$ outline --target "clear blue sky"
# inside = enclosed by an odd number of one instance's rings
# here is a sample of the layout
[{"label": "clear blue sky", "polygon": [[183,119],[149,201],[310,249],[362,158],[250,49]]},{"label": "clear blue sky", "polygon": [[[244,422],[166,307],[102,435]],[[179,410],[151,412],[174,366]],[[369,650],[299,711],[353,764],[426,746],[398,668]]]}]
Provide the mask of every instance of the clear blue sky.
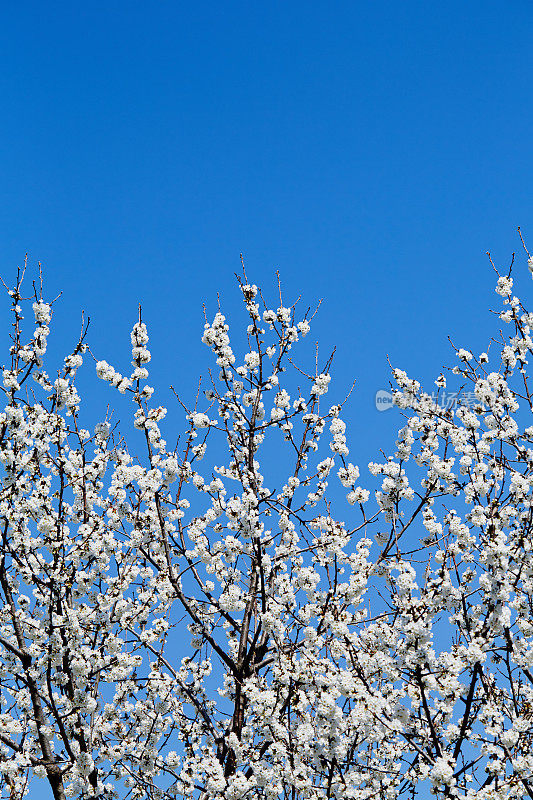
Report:
[{"label": "clear blue sky", "polygon": [[416,375],[434,376],[448,357],[447,334],[466,346],[483,349],[491,323],[485,308],[496,300],[485,250],[504,264],[519,243],[515,231],[519,223],[533,243],[532,144],[532,8],[529,2],[252,2],[3,3],[0,31],[1,162],[0,273],[7,278],[28,251],[32,261],[42,260],[51,290],[65,290],[56,323],[68,342],[77,333],[81,307],[92,316],[91,340],[100,357],[128,357],[129,331],[140,299],[152,334],[155,380],[192,388],[209,355],[199,341],[204,300],[212,310],[218,290],[229,313],[239,298],[231,282],[243,251],[252,281],[275,289],[274,269],[279,268],[289,298],[301,292],[306,303],[326,299],[315,330],[325,350],[337,342],[339,393],[355,377],[359,379],[349,413],[364,463],[389,440],[398,419],[374,411],[373,396],[389,376],[385,355]]},{"label": "clear blue sky", "polygon": [[[212,311],[219,291],[229,316],[239,299],[232,282],[243,251],[251,280],[275,291],[275,268],[279,268],[288,298],[301,294],[308,304],[323,296],[325,303],[314,330],[326,351],[337,343],[338,398],[355,376],[359,381],[348,412],[354,459],[364,464],[390,445],[399,420],[394,410],[380,415],[373,406],[374,392],[388,382],[386,355],[413,374],[431,381],[450,358],[446,335],[479,352],[495,327],[486,309],[497,304],[486,249],[503,264],[518,247],[517,224],[533,245],[532,140],[532,4],[526,1],[372,2],[169,2],[3,2],[0,30],[1,165],[0,274],[8,280],[28,250],[31,261],[42,260],[51,292],[64,289],[53,346],[57,351],[76,337],[82,307],[92,316],[91,344],[98,357],[129,365],[129,333],[139,299],[152,335],[153,382],[175,385],[192,396],[198,374],[208,367],[208,352],[199,340],[203,326],[202,302]],[[531,280],[524,276],[522,292],[531,294]]]}]

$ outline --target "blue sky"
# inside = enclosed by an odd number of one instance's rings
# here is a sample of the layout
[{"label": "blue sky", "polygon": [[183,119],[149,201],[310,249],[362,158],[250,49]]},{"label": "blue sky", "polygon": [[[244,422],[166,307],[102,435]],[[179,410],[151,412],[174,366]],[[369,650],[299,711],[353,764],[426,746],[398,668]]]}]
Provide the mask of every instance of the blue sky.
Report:
[{"label": "blue sky", "polygon": [[325,298],[314,332],[326,351],[337,343],[336,373],[340,395],[355,376],[358,384],[347,415],[363,464],[390,441],[398,420],[393,412],[377,414],[373,394],[389,380],[386,356],[418,377],[433,378],[449,356],[448,333],[461,344],[482,350],[494,326],[486,309],[496,301],[486,249],[502,264],[518,246],[517,225],[533,240],[531,178],[531,34],[533,11],[527,2],[389,2],[223,3],[140,2],[3,4],[0,31],[0,93],[3,111],[0,142],[3,201],[0,212],[0,273],[7,279],[28,251],[31,262],[42,260],[50,291],[65,291],[56,315],[58,348],[77,334],[81,308],[92,316],[91,341],[99,358],[128,358],[129,332],[140,299],[152,334],[154,380],[193,391],[198,373],[208,365],[208,353],[198,340],[203,326],[202,302],[213,311],[218,291],[229,317],[239,299],[232,282],[243,251],[251,280],[274,292],[277,267],[289,298],[302,293],[305,303]]},{"label": "blue sky", "polygon": [[[57,308],[52,350],[58,355],[76,339],[82,308],[92,317],[90,343],[97,357],[129,366],[129,334],[140,300],[151,335],[153,384],[174,384],[187,398],[194,395],[197,378],[211,363],[201,337],[204,301],[212,314],[218,293],[230,320],[239,301],[233,278],[243,251],[250,279],[275,297],[277,268],[288,299],[301,293],[306,304],[325,299],[314,329],[324,355],[337,344],[334,397],[343,397],[353,378],[358,382],[346,413],[354,461],[364,464],[392,445],[400,420],[395,410],[380,414],[374,409],[374,393],[388,383],[387,358],[429,384],[451,358],[447,336],[479,353],[497,328],[486,309],[498,306],[486,250],[503,266],[520,247],[516,226],[533,245],[532,142],[533,119],[531,50],[533,10],[529,2],[331,2],[174,2],[38,3],[32,0],[23,4],[3,3],[0,30],[1,166],[0,273],[8,281],[28,251],[31,263],[42,260],[50,293],[65,292]],[[532,286],[520,254],[522,293],[526,300]]]}]

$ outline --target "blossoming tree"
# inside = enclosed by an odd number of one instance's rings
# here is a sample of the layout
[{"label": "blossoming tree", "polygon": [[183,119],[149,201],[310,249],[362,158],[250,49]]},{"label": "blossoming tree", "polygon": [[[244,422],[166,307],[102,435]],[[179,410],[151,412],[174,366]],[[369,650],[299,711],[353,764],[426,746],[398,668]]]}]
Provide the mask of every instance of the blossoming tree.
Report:
[{"label": "blossoming tree", "polygon": [[13,800],[24,797],[33,777],[56,799],[99,797],[298,800],[437,797],[476,800],[533,797],[533,390],[528,372],[533,317],[514,295],[510,271],[496,281],[508,334],[501,334],[491,358],[460,349],[450,379],[467,388],[470,401],[451,409],[443,400],[447,380],[441,374],[431,394],[396,368],[394,402],[405,418],[391,456],[370,465],[369,490],[359,484],[359,469],[350,462],[341,405],[326,405],[331,359],[310,372],[293,362],[294,345],[309,332],[312,316],[282,302],[272,309],[246,277],[239,283],[247,318],[245,353],[236,356],[222,312],[204,326],[203,342],[212,350],[217,366],[203,404],[185,410],[187,427],[179,448],[171,448],[163,437],[164,408],[154,404],[148,380],[148,332],[140,316],[132,330],[132,369],[125,375],[99,359],[96,374],[133,403],[133,437],[143,438],[145,456],[133,457],[123,422],[120,438],[103,419],[92,432],[83,427],[83,406],[74,382],[83,361],[92,358],[84,330],[57,379],[44,369],[52,307],[38,286],[31,297],[36,329],[24,338],[22,269],[13,288],[11,361],[3,369],[4,410],[0,416],[0,530],[0,771],[3,796]]}]

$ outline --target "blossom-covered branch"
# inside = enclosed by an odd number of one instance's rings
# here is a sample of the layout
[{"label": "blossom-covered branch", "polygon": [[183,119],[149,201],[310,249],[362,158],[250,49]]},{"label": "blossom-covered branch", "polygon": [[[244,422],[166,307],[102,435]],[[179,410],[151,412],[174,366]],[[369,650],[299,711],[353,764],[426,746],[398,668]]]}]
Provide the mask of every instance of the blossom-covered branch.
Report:
[{"label": "blossom-covered branch", "polygon": [[[492,341],[492,355],[455,347],[456,364],[430,394],[398,367],[393,369],[394,403],[405,418],[390,456],[370,465],[365,487],[350,456],[343,403],[326,404],[333,357],[304,363],[313,316],[280,299],[270,306],[244,273],[239,283],[246,319],[241,353],[221,310],[206,322],[202,339],[216,361],[209,388],[188,408],[178,387],[172,415],[186,415],[180,447],[169,447],[163,433],[168,410],[155,402],[149,381],[149,334],[140,312],[131,334],[131,369],[96,358],[96,375],[131,403],[131,421],[120,422],[120,437],[106,417],[89,432],[76,382],[77,371],[91,358],[86,324],[56,379],[46,372],[47,344],[54,305],[44,299],[40,284],[25,298],[22,269],[10,294],[13,344],[3,374],[4,410],[0,415],[0,533],[0,771],[6,798],[23,798],[31,777],[45,779],[55,800],[72,797],[228,800],[301,800],[436,797],[470,800],[533,796],[533,425],[533,392],[528,371],[533,317],[514,295],[511,272],[498,276],[496,290],[504,305],[499,318],[509,328]],[[440,401],[449,381],[468,387],[474,402],[452,408]],[[36,325],[26,334],[23,311],[30,304]]]}]

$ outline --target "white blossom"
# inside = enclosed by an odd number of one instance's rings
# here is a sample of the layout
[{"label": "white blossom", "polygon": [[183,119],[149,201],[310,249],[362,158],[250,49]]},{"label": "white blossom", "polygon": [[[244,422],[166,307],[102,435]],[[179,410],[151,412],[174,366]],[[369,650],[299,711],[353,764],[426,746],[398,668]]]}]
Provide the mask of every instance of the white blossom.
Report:
[{"label": "white blossom", "polygon": [[331,388],[330,364],[306,385],[295,352],[310,323],[296,320],[297,306],[286,303],[262,310],[263,296],[248,280],[241,281],[245,351],[237,360],[230,343],[229,324],[219,309],[201,337],[216,363],[205,411],[186,409],[184,418],[152,400],[154,389],[141,383],[148,378],[148,330],[139,317],[131,332],[133,372],[129,378],[99,357],[95,368],[111,398],[126,392],[131,415],[116,421],[111,400],[92,418],[84,409],[77,377],[89,352],[84,333],[59,370],[45,356],[53,306],[38,298],[33,306],[37,330],[24,341],[20,281],[10,293],[14,340],[3,372],[4,408],[0,410],[2,556],[0,562],[0,783],[7,798],[23,798],[28,776],[47,781],[51,797],[120,797],[191,800],[392,799],[430,792],[438,798],[505,800],[533,794],[533,546],[531,540],[533,497],[533,389],[528,371],[533,315],[515,298],[511,275],[496,280],[508,333],[492,337],[491,372],[487,357],[458,347],[450,374],[440,373],[427,390],[400,368],[393,369],[395,412],[401,426],[390,453],[378,453],[364,471],[348,460],[348,444],[356,446],[344,402],[322,411],[320,398]]}]

